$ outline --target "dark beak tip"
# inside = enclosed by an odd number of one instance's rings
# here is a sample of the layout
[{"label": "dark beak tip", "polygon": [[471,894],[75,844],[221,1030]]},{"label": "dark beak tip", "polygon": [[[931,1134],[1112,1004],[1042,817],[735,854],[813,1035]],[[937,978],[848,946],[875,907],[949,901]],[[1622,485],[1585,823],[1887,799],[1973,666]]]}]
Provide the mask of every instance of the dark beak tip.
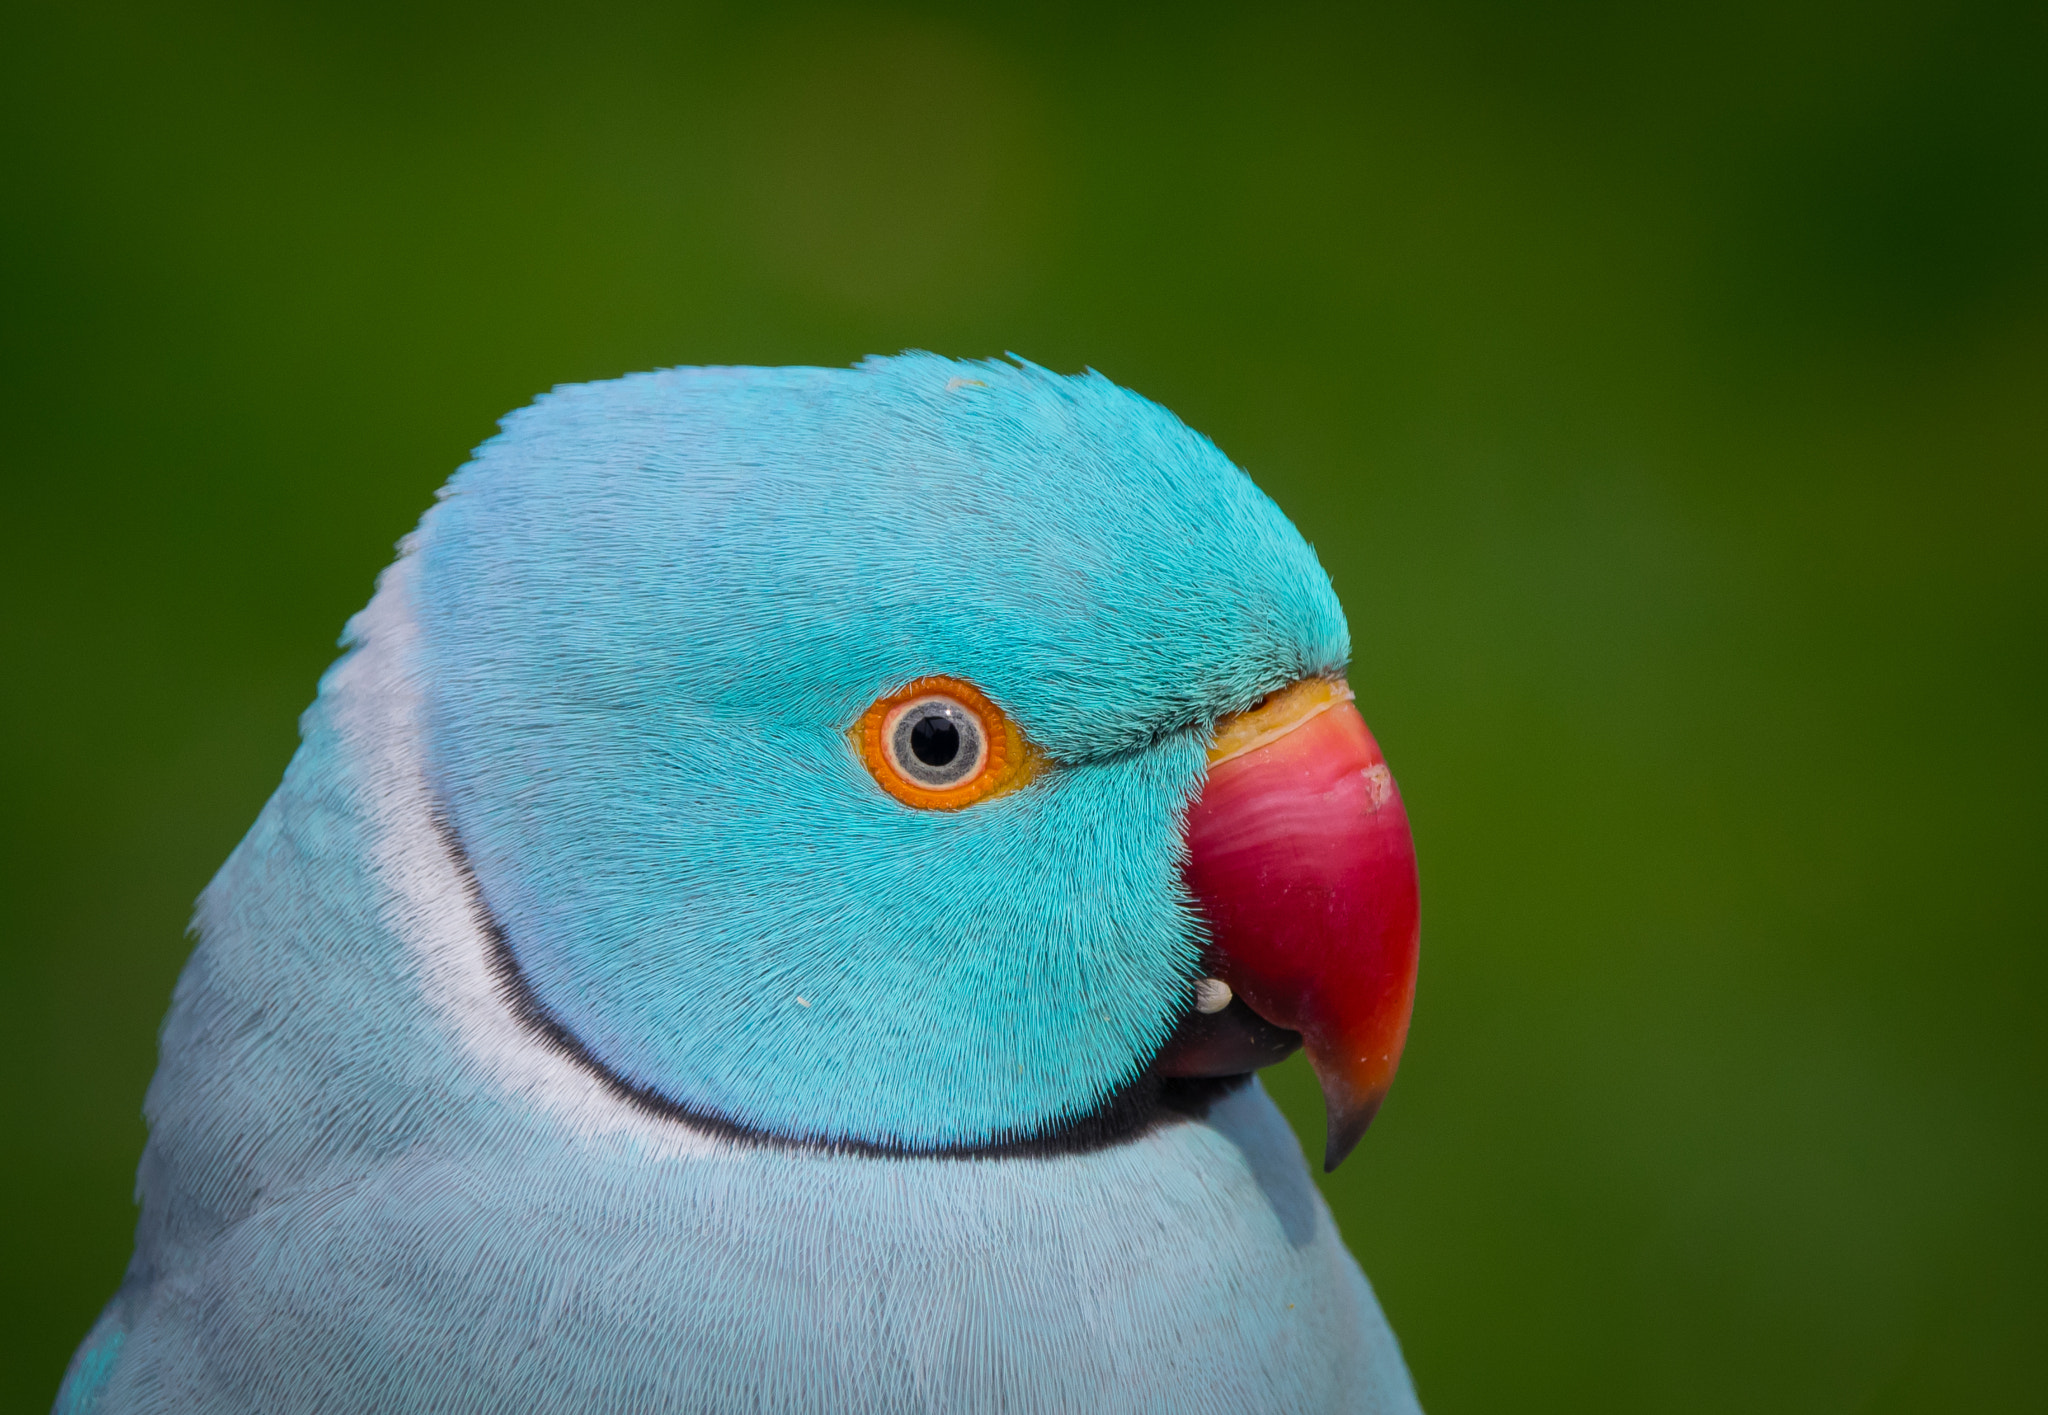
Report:
[{"label": "dark beak tip", "polygon": [[1384,1095],[1374,1095],[1349,1104],[1332,1094],[1326,1098],[1327,1116],[1324,1173],[1333,1172],[1356,1147],[1378,1111]]}]

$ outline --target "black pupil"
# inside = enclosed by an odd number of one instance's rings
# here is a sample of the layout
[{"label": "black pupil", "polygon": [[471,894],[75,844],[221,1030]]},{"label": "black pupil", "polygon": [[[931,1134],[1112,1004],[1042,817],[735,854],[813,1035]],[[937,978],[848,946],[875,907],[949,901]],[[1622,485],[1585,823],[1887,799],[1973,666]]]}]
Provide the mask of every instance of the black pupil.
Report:
[{"label": "black pupil", "polygon": [[960,753],[960,734],[958,728],[946,718],[935,714],[921,719],[914,724],[910,736],[911,751],[921,763],[933,767],[941,767],[952,763]]}]

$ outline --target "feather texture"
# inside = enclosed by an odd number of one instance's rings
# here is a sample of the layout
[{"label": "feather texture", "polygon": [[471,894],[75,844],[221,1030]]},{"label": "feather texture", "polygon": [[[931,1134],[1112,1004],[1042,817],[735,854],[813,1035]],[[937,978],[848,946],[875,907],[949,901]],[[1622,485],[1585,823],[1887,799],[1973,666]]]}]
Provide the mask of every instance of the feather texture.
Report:
[{"label": "feather texture", "polygon": [[[1401,1358],[1280,1117],[1254,1083],[1194,1116],[1161,1113],[1100,1144],[1019,1154],[984,1149],[1082,1118],[1138,1079],[1184,1003],[1200,929],[1179,882],[1181,822],[1214,717],[1349,653],[1329,582],[1284,517],[1203,438],[1107,380],[913,355],[845,370],[683,370],[562,391],[508,420],[412,537],[323,683],[287,778],[204,896],[152,1083],[135,1262],[67,1378],[59,1411],[1413,1410]],[[981,684],[1058,763],[1026,790],[959,813],[914,812],[865,778],[844,732],[871,699],[929,671]]]}]

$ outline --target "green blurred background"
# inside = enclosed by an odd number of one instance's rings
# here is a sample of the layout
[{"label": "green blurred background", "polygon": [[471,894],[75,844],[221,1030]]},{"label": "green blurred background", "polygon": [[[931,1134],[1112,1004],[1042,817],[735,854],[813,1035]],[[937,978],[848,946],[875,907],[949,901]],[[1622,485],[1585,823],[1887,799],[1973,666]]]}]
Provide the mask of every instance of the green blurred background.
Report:
[{"label": "green blurred background", "polygon": [[[1325,1188],[1383,1297],[1430,1411],[2001,1411],[2048,1403],[2048,1242],[2044,1242],[2044,609],[2048,594],[2048,8],[1959,4],[1483,5],[1116,14],[1088,6],[791,9],[190,3],[153,9],[16,0],[0,21],[4,160],[0,753],[5,753],[0,1283],[5,1410],[38,1411],[128,1256],[141,1103],[191,901],[276,783],[335,637],[436,487],[503,413],[553,384],[692,362],[829,363],[911,346],[1099,369],[1172,407],[1244,464],[1317,543],[1353,618],[1360,694],[1409,796],[1423,860],[1426,953],[1402,1082],[1362,1150]],[[1302,1072],[1273,1080],[1312,1146],[1321,1123]]]}]

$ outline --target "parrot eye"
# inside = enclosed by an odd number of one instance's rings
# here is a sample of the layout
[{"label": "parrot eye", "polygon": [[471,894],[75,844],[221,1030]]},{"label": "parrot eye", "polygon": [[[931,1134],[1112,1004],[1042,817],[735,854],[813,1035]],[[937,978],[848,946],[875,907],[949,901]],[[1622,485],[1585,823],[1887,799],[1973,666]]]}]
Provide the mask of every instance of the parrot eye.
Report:
[{"label": "parrot eye", "polygon": [[1032,777],[1045,761],[1003,711],[970,684],[954,678],[932,677],[918,680],[871,705],[853,731],[854,742],[870,772],[888,793],[907,805],[928,809],[956,809],[1018,788]]},{"label": "parrot eye", "polygon": [[884,726],[884,738],[892,766],[909,779],[928,789],[942,790],[959,784],[984,763],[988,745],[977,720],[968,708],[948,697],[936,696],[910,703],[893,711]]}]

